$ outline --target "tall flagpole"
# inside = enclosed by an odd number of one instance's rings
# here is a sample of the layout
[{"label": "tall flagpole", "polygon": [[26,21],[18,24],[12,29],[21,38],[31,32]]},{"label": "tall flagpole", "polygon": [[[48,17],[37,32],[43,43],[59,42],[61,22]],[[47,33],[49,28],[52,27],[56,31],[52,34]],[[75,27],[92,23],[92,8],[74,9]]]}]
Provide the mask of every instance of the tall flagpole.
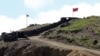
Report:
[{"label": "tall flagpole", "polygon": [[72,10],[72,17],[74,17],[74,12]]},{"label": "tall flagpole", "polygon": [[74,7],[72,10],[72,17],[74,17]]},{"label": "tall flagpole", "polygon": [[26,28],[28,25],[28,19],[29,15],[27,13],[26,15]]}]

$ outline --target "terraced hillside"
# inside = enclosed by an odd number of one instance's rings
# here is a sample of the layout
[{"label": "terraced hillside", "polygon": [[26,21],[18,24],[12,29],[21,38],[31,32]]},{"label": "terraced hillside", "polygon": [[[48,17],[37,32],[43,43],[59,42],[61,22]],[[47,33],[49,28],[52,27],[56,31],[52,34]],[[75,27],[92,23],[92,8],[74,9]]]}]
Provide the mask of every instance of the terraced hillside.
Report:
[{"label": "terraced hillside", "polygon": [[62,24],[55,28],[49,30],[45,32],[42,36],[45,38],[51,39],[62,42],[68,44],[72,44],[82,46],[90,48],[99,49],[100,49],[100,17],[98,16],[91,16],[89,17],[75,20],[71,20],[67,22],[62,23]]}]

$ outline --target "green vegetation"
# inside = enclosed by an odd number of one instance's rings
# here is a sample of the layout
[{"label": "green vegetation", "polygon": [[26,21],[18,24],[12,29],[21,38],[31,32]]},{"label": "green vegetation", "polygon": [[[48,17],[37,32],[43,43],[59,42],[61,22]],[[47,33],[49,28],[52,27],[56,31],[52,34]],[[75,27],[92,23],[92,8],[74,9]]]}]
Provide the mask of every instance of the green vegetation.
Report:
[{"label": "green vegetation", "polygon": [[76,21],[71,25],[67,27],[61,28],[64,30],[71,31],[75,30],[79,30],[80,29],[86,25],[87,25],[88,21],[86,20],[78,20]]},{"label": "green vegetation", "polygon": [[88,46],[93,46],[93,41],[92,40],[87,38],[88,37],[84,37],[80,39],[80,45],[86,46],[90,47]]},{"label": "green vegetation", "polygon": [[97,46],[98,42],[97,40],[93,40],[86,37],[78,38],[74,37],[72,38],[68,38],[67,41],[69,43],[73,43],[77,45],[85,46],[88,47],[92,47]]},{"label": "green vegetation", "polygon": [[98,23],[99,24],[100,24],[99,21],[100,23],[100,18],[84,18],[86,19],[81,19],[74,22],[70,25],[66,27],[62,27],[62,30],[70,31],[79,30],[85,27],[86,26],[90,25],[96,27]]},{"label": "green vegetation", "polygon": [[46,34],[46,38],[58,40],[63,42],[67,44],[72,44],[82,46],[96,48],[98,48],[99,50],[100,46],[100,38],[99,40],[100,32],[100,17],[93,16],[89,17],[82,19],[78,19],[74,21],[75,20],[70,21],[69,25],[66,25],[62,27],[60,27],[54,28],[56,29],[51,32],[47,31],[50,33],[47,35]]},{"label": "green vegetation", "polygon": [[100,35],[100,30],[96,30],[95,33],[99,35]]}]

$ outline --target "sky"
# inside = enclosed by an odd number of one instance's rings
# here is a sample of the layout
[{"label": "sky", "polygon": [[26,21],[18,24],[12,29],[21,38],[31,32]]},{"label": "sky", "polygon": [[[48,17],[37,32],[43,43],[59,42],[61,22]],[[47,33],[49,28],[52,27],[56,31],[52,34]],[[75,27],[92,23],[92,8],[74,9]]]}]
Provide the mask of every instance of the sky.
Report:
[{"label": "sky", "polygon": [[[85,17],[89,16],[94,15],[100,16],[100,0],[0,0],[0,33],[5,32],[9,32],[18,30],[26,27],[26,14],[30,15],[29,16],[27,19],[28,23],[29,24],[27,25],[36,23],[38,24],[51,23],[59,21],[61,17],[72,17],[72,12],[74,15],[74,17]],[[78,8],[78,11],[73,13],[72,10],[74,8]]]}]

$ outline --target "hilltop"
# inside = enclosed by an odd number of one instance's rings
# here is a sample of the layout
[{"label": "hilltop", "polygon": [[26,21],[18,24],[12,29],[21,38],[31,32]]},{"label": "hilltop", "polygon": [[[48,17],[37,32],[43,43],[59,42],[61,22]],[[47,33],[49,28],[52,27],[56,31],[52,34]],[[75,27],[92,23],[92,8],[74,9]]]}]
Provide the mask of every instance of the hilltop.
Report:
[{"label": "hilltop", "polygon": [[22,29],[21,30],[21,31],[26,33],[26,35],[31,36],[38,35],[42,35],[42,38],[45,38],[53,40],[62,42],[66,44],[70,44],[74,45],[83,46],[88,48],[99,49],[100,47],[100,17],[98,16],[88,16],[90,17],[83,18],[69,17],[62,17],[60,21],[50,24],[45,24],[41,25],[37,24],[38,25],[31,25],[26,28]]},{"label": "hilltop", "polygon": [[[4,33],[6,34],[2,35],[5,39],[6,40],[8,41],[6,42],[1,40],[3,40],[1,37],[0,46],[0,56],[100,56],[100,17],[98,16],[91,16],[89,17],[84,18],[70,17],[62,17],[60,21],[49,24],[50,23],[46,24],[32,24],[25,28],[21,29],[18,31],[13,32],[9,33]],[[16,40],[13,40],[14,39]]]}]

